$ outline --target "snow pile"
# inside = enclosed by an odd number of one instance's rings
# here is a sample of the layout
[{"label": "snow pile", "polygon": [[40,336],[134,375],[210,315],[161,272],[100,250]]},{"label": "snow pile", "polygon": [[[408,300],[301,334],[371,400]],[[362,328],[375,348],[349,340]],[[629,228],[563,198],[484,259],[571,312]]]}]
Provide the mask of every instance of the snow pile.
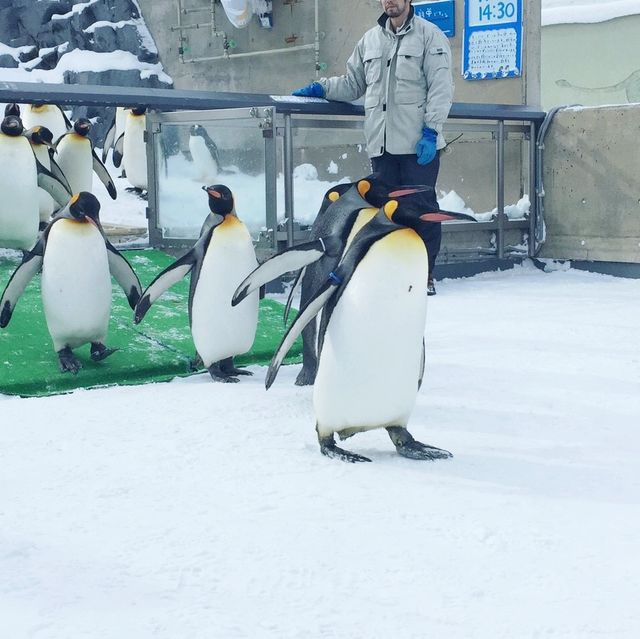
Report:
[{"label": "snow pile", "polygon": [[640,14],[640,0],[542,0],[541,10],[542,14],[542,26],[571,23],[596,23],[627,16]]}]

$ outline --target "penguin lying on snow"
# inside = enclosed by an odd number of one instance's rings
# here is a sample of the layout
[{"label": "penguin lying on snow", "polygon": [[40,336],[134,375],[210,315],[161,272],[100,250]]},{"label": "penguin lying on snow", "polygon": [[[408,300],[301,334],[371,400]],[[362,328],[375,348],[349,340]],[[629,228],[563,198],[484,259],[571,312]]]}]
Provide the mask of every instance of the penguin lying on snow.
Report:
[{"label": "penguin lying on snow", "polygon": [[39,161],[29,142],[23,134],[24,130],[20,118],[14,115],[10,115],[4,118],[0,126],[0,199],[0,247],[28,250],[36,243],[39,226],[39,202],[38,185],[50,194],[59,206],[65,206],[71,195],[68,183],[62,174],[55,175]]},{"label": "penguin lying on snow", "polygon": [[8,325],[18,299],[33,276],[42,269],[42,299],[47,326],[59,359],[61,372],[77,373],[82,365],[71,350],[86,343],[91,343],[91,357],[95,362],[104,359],[115,352],[104,345],[108,329],[112,295],[111,274],[125,291],[130,307],[134,308],[140,296],[141,288],[138,278],[127,261],[111,244],[105,236],[99,220],[100,203],[91,193],[83,192],[73,196],[67,206],[55,216],[46,228],[37,244],[25,257],[10,279],[0,301],[0,328]]},{"label": "penguin lying on snow", "polygon": [[197,353],[215,381],[228,382],[238,382],[236,375],[251,375],[249,371],[236,368],[233,363],[233,356],[248,351],[252,346],[257,326],[259,298],[257,292],[249,296],[247,307],[231,307],[231,298],[237,283],[258,265],[251,237],[245,225],[237,218],[232,192],[224,185],[202,187],[208,193],[210,213],[204,222],[199,239],[191,250],[160,273],[146,289],[136,307],[134,320],[136,324],[140,322],[156,299],[169,288],[191,272],[189,300],[189,316],[192,334]]},{"label": "penguin lying on snow", "polygon": [[[304,327],[322,311],[318,340],[318,366],[313,397],[318,438],[322,454],[351,462],[371,461],[365,457],[337,448],[334,438],[334,432],[344,439],[358,432],[385,427],[399,454],[413,459],[432,460],[451,457],[451,453],[416,441],[406,428],[422,379],[425,364],[424,339],[427,298],[425,287],[428,274],[427,249],[415,228],[425,221],[469,218],[461,214],[425,213],[419,198],[408,198],[389,201],[350,235],[345,248],[340,234],[329,236],[291,249],[270,261],[286,261],[303,266],[327,255],[338,255],[338,264],[304,306],[284,337],[270,365],[266,379],[267,389],[273,383],[284,357]],[[262,278],[257,271],[274,271],[268,260],[239,287],[232,303],[239,303]]]}]

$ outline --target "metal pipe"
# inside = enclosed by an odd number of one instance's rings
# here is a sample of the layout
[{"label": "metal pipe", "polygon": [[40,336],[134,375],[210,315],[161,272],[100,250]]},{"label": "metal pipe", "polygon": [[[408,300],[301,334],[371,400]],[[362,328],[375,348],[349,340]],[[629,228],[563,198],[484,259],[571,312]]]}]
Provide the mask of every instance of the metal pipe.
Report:
[{"label": "metal pipe", "polygon": [[314,39],[315,63],[315,75],[317,79],[319,77],[320,63],[320,45],[319,22],[319,11],[318,0],[315,0],[314,15],[315,41]]},{"label": "metal pipe", "polygon": [[293,190],[293,139],[291,121],[291,114],[285,114],[284,121],[284,196],[287,237],[287,247],[293,246],[294,242],[294,212],[293,199],[294,195]]},{"label": "metal pipe", "polygon": [[307,45],[298,45],[291,47],[276,49],[251,52],[235,53],[231,53],[214,56],[188,59],[184,62],[194,63],[226,59],[248,57],[253,57],[263,55],[285,53],[291,51],[311,49],[316,46],[312,44]]},{"label": "metal pipe", "polygon": [[497,232],[497,251],[498,259],[504,259],[504,220],[505,216],[504,209],[504,144],[505,140],[504,121],[500,120],[498,127],[496,157],[496,173],[497,221],[498,225]]},{"label": "metal pipe", "polygon": [[531,122],[529,128],[529,185],[528,190],[530,194],[529,228],[528,247],[528,257],[535,257],[535,232],[537,221],[537,195],[538,187],[537,182],[536,159],[536,124]]}]

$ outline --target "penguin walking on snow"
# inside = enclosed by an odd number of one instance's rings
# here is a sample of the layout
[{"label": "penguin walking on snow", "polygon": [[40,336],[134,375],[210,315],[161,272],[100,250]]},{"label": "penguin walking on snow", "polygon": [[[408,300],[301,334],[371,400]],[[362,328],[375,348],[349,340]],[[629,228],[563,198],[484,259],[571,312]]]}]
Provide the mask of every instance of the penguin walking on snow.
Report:
[{"label": "penguin walking on snow", "polygon": [[[265,382],[267,389],[273,383],[284,357],[306,324],[322,311],[317,345],[318,363],[313,398],[318,438],[322,454],[351,462],[371,461],[365,457],[336,447],[334,432],[342,439],[367,430],[385,427],[399,454],[413,459],[432,460],[451,457],[449,452],[417,442],[406,428],[423,376],[425,360],[424,343],[427,297],[424,284],[428,274],[428,259],[426,247],[415,229],[423,222],[470,218],[462,214],[425,213],[419,200],[408,198],[389,201],[350,236],[335,269],[331,271],[300,312],[283,339],[270,365]],[[326,254],[336,254],[344,246],[339,236],[333,235],[290,249],[289,262],[297,255],[299,264],[310,263]],[[255,273],[239,287],[232,303],[238,303],[260,278]],[[273,270],[267,261],[258,270]],[[285,258],[281,255],[271,258],[274,262]]]},{"label": "penguin walking on snow", "polygon": [[202,187],[208,194],[210,213],[204,223],[198,240],[192,249],[160,273],[146,289],[136,307],[134,319],[136,324],[141,321],[155,300],[171,286],[190,273],[189,314],[191,330],[198,357],[202,360],[214,381],[227,382],[239,382],[237,375],[251,375],[250,371],[234,367],[233,356],[249,351],[253,343],[257,326],[259,301],[257,292],[248,296],[247,307],[232,307],[231,298],[239,280],[256,268],[257,262],[251,237],[244,223],[236,215],[233,194],[225,185]]},{"label": "penguin walking on snow", "polygon": [[200,182],[211,183],[217,179],[220,167],[218,148],[204,127],[196,123],[190,127],[189,147],[195,170],[195,180]]},{"label": "penguin walking on snow", "polygon": [[74,348],[90,342],[92,361],[103,360],[115,351],[105,346],[110,314],[112,293],[111,274],[124,290],[131,308],[135,307],[141,292],[139,280],[126,259],[113,247],[104,234],[99,218],[100,203],[90,192],[83,192],[73,196],[66,207],[58,213],[43,232],[37,244],[25,257],[10,279],[0,301],[0,327],[6,327],[10,320],[17,301],[28,283],[36,273],[42,270],[41,292],[46,322],[58,357],[61,371],[76,374],[82,365],[73,352]]},{"label": "penguin walking on snow", "polygon": [[38,185],[47,190],[60,206],[65,205],[71,195],[64,177],[56,178],[37,158],[28,140],[23,134],[24,130],[20,118],[14,115],[9,115],[3,119],[0,128],[0,210],[0,247],[27,250],[36,243],[39,227],[39,202]]},{"label": "penguin walking on snow", "polygon": [[85,192],[92,192],[93,182],[93,173],[95,172],[107,190],[111,198],[115,200],[117,196],[116,188],[108,171],[96,153],[89,135],[91,128],[91,122],[85,118],[80,118],[73,124],[73,130],[62,136],[56,144],[57,162],[60,168],[66,177],[74,193]]}]

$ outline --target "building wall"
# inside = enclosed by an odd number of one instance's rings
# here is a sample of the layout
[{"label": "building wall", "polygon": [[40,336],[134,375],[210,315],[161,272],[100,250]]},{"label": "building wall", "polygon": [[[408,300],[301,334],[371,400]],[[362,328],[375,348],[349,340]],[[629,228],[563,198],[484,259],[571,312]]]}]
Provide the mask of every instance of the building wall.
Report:
[{"label": "building wall", "polygon": [[[321,75],[342,74],[347,59],[361,35],[374,24],[381,12],[380,2],[376,0],[319,0],[319,46],[318,61],[323,68],[317,71],[315,50],[295,51],[279,54],[191,63],[181,61],[179,51],[181,44],[185,49],[184,59],[222,55],[223,36],[212,36],[209,26],[182,31],[186,40],[181,43],[178,26],[179,5],[190,12],[179,18],[184,26],[211,22],[211,6],[215,8],[217,30],[235,41],[236,47],[229,50],[231,54],[284,48],[314,43],[314,0],[273,0],[274,27],[271,31],[260,27],[256,17],[246,29],[236,29],[229,22],[220,3],[208,0],[139,0],[144,17],[157,43],[165,69],[173,77],[176,88],[275,94],[285,94]],[[456,0],[456,35],[451,41],[454,58],[455,101],[467,102],[500,103],[540,105],[540,8],[538,2],[524,2],[524,50],[525,72],[522,78],[475,81],[464,80],[461,75],[461,54],[464,19],[464,1]],[[203,9],[196,13],[192,9]]]},{"label": "building wall", "polygon": [[587,106],[634,103],[640,102],[640,15],[632,15],[602,22],[582,24],[577,23],[547,25],[541,29],[542,57],[541,93],[543,108],[548,109],[554,106],[576,104]]}]

